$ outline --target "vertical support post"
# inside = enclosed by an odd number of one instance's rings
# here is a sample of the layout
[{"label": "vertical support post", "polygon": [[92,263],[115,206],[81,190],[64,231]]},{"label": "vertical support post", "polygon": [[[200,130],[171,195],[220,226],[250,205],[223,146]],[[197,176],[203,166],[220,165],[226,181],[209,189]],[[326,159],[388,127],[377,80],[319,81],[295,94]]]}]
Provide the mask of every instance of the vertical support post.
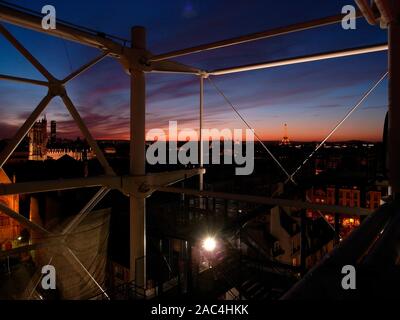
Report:
[{"label": "vertical support post", "polygon": [[[200,168],[203,168],[204,162],[203,155],[204,157],[203,133],[202,135],[203,125],[203,119],[204,97],[204,78],[201,74],[200,78],[199,99],[199,145],[200,149],[199,156],[199,162]],[[199,173],[199,190],[202,191],[204,190],[204,178],[203,173]],[[201,196],[199,200],[200,204],[200,209],[204,209],[204,200]]]},{"label": "vertical support post", "polygon": [[400,136],[399,132],[400,128],[400,93],[399,89],[400,83],[400,16],[400,6],[393,1],[393,15],[394,19],[390,22],[388,31],[389,35],[389,49],[388,53],[389,61],[389,124],[388,129],[389,151],[389,181],[392,188],[393,195],[395,198],[400,197]]},{"label": "vertical support post", "polygon": [[[139,69],[136,63],[131,62],[131,92],[130,147],[130,175],[145,175],[145,97],[146,93],[145,88],[145,76],[144,71]],[[145,199],[131,193],[130,200],[130,279],[135,280],[137,287],[146,287],[146,230],[145,207]],[[132,48],[138,50],[146,50],[146,35],[144,27],[132,27]]]}]

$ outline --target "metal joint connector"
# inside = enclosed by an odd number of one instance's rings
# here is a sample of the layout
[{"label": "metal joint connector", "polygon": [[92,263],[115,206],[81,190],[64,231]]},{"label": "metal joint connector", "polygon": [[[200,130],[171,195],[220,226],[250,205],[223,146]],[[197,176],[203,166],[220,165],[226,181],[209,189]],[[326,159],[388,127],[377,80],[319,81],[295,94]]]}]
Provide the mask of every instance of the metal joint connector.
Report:
[{"label": "metal joint connector", "polygon": [[61,81],[57,80],[53,80],[49,82],[49,92],[51,96],[56,97],[54,96],[59,96],[61,97],[66,95],[66,92],[65,87]]}]

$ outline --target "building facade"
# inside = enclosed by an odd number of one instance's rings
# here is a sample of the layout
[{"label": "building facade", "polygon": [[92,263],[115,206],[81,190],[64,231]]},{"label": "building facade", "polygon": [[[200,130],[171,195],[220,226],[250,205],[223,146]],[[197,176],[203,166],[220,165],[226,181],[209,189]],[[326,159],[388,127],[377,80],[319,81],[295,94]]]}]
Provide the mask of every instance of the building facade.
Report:
[{"label": "building facade", "polygon": [[28,159],[32,161],[43,161],[48,159],[57,160],[65,156],[68,156],[78,161],[82,161],[89,160],[95,157],[95,155],[91,148],[82,146],[81,141],[79,146],[72,143],[58,143],[57,138],[57,124],[55,120],[52,120],[50,126],[50,134],[48,134],[47,121],[46,116],[44,118],[36,122],[28,133],[29,143],[29,155]]},{"label": "building facade", "polygon": [[46,160],[47,156],[47,145],[48,141],[47,126],[47,120],[45,116],[43,119],[36,122],[31,129],[28,134],[29,142],[29,160],[37,161],[41,161]]}]

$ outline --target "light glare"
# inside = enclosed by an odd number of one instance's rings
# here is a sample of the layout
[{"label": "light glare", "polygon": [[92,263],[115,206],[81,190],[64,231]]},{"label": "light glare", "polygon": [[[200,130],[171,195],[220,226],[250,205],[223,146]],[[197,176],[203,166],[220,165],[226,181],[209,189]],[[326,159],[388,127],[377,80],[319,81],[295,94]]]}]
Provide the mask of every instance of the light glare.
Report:
[{"label": "light glare", "polygon": [[203,242],[203,247],[206,251],[211,252],[215,250],[216,246],[216,240],[212,237],[207,237]]}]

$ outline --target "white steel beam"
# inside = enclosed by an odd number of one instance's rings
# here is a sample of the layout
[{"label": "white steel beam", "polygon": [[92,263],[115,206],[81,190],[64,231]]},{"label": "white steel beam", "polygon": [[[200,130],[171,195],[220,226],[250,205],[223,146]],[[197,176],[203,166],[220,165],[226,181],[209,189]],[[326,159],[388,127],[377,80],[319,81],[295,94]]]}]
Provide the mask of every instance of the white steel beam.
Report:
[{"label": "white steel beam", "polygon": [[95,58],[91,61],[87,63],[75,71],[73,72],[61,81],[64,85],[65,84],[81,74],[108,56],[109,52],[107,51],[104,52],[104,53],[99,56]]},{"label": "white steel beam", "polygon": [[196,169],[179,170],[159,173],[150,173],[145,175],[133,176],[110,176],[106,175],[84,178],[74,178],[51,180],[46,180],[23,182],[8,184],[0,183],[0,196],[18,194],[25,194],[46,192],[62,190],[97,187],[102,186],[111,189],[119,190],[127,195],[133,193],[140,197],[146,197],[156,190],[151,188],[154,185],[167,186],[196,175],[205,173],[205,169],[196,168]]},{"label": "white steel beam", "polygon": [[44,81],[19,77],[1,74],[0,75],[0,80],[5,80],[17,82],[21,83],[25,83],[37,85],[44,86],[48,87],[48,82]]},{"label": "white steel beam", "polygon": [[[160,61],[196,53],[228,47],[254,41],[289,34],[295,32],[303,31],[314,28],[339,23],[343,20],[344,15],[333,16],[301,23],[297,23],[289,26],[281,27],[269,30],[224,40],[201,45],[185,49],[173,51],[172,52],[156,55],[150,58],[150,61]],[[362,16],[358,11],[357,16],[358,17]]]},{"label": "white steel beam", "polygon": [[95,176],[97,177],[63,179],[53,180],[32,181],[28,182],[21,182],[9,184],[0,184],[0,196],[6,195],[21,194],[26,194],[46,192],[54,191],[75,189],[82,188],[87,188],[101,186],[106,186],[110,188],[117,189],[121,188],[121,177],[111,176]]},{"label": "white steel beam", "polygon": [[114,53],[123,53],[123,46],[103,36],[66,25],[62,23],[57,23],[57,28],[53,30],[47,30],[43,29],[41,24],[42,20],[42,17],[31,14],[0,4],[0,20],[12,24],[50,35],[76,42],[85,45],[98,48],[104,50],[108,49]]},{"label": "white steel beam", "polygon": [[[49,35],[76,42],[85,45],[97,48],[101,50],[108,51],[110,56],[118,58],[122,58],[126,55],[130,48],[98,33],[85,30],[59,22],[57,22],[57,28],[53,30],[46,30],[42,28],[41,23],[42,17],[38,16],[15,9],[5,5],[0,4],[0,21],[2,21]],[[148,64],[149,72],[170,73],[198,74],[202,71],[196,68],[172,61],[161,61]]]},{"label": "white steel beam", "polygon": [[209,75],[219,76],[220,75],[224,75],[248,71],[265,69],[270,68],[304,63],[345,57],[364,54],[384,51],[388,50],[388,44],[380,44],[378,45],[369,46],[363,47],[329,52],[309,55],[298,57],[279,60],[246,65],[210,71]]},{"label": "white steel beam", "polygon": [[244,202],[286,207],[291,207],[303,209],[319,210],[323,212],[335,213],[353,215],[367,215],[373,212],[373,210],[361,208],[354,208],[335,205],[330,205],[316,204],[303,201],[274,198],[270,198],[259,196],[226,193],[222,192],[202,191],[191,189],[157,186],[156,187],[158,191],[170,193],[183,193],[189,195],[233,200]]},{"label": "white steel beam", "polygon": [[151,72],[156,73],[160,73],[185,74],[189,74],[198,75],[202,73],[203,71],[197,68],[189,66],[183,64],[168,60],[162,60],[164,61],[154,62],[150,62],[149,65],[151,69],[150,73]]}]

